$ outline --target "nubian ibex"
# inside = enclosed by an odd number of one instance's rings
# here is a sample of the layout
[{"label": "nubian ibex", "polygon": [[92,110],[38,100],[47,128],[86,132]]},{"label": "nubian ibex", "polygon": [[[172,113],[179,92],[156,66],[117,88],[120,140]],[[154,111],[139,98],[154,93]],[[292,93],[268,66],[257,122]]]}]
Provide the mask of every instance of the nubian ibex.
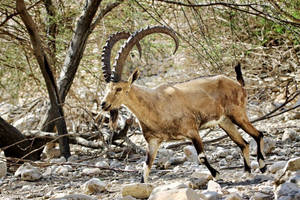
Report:
[{"label": "nubian ibex", "polygon": [[139,72],[136,68],[127,81],[121,79],[124,64],[127,57],[134,45],[139,45],[139,41],[147,35],[155,33],[162,33],[172,37],[175,42],[175,53],[179,44],[177,36],[173,30],[164,26],[155,26],[142,29],[132,34],[121,48],[116,57],[112,72],[110,65],[111,50],[114,44],[119,40],[118,33],[111,36],[104,47],[102,56],[103,68],[103,74],[107,83],[106,94],[102,101],[101,106],[104,111],[114,111],[122,105],[126,106],[138,119],[144,137],[147,142],[147,152],[142,179],[142,182],[146,182],[152,165],[157,153],[159,147],[162,142],[174,140],[190,139],[195,147],[198,154],[199,162],[205,165],[213,176],[217,178],[220,173],[210,165],[204,153],[204,147],[198,132],[199,130],[213,126],[219,125],[228,135],[241,149],[244,161],[244,170],[251,173],[249,153],[249,145],[242,137],[235,126],[238,126],[255,139],[257,146],[257,158],[261,172],[266,171],[263,149],[264,144],[263,139],[263,134],[260,132],[250,123],[246,113],[246,108],[247,96],[244,87],[244,82],[239,64],[235,67],[237,82],[222,75],[196,79],[179,83],[169,84],[163,84],[153,88],[148,88],[138,85],[132,83],[139,78]]}]

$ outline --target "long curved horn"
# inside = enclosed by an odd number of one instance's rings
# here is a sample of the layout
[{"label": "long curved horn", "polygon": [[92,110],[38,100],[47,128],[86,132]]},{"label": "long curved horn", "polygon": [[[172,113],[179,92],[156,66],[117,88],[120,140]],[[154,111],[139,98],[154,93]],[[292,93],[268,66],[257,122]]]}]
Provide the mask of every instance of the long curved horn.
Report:
[{"label": "long curved horn", "polygon": [[137,31],[130,36],[125,44],[121,47],[115,60],[115,62],[113,66],[114,70],[113,75],[113,80],[117,82],[121,80],[122,70],[123,72],[123,66],[129,53],[135,44],[145,37],[146,36],[150,34],[157,33],[163,33],[168,35],[172,37],[174,41],[176,46],[174,51],[174,55],[177,50],[179,45],[179,40],[177,37],[175,31],[165,26],[154,26],[152,27],[148,27],[144,29]]},{"label": "long curved horn", "polygon": [[[110,82],[111,78],[111,67],[110,65],[111,51],[113,47],[119,40],[123,39],[127,39],[130,37],[130,33],[128,32],[117,32],[117,33],[110,35],[110,36],[106,42],[105,46],[103,47],[102,56],[102,66],[103,73],[105,80],[107,83]],[[138,43],[136,44],[139,52],[140,58],[142,54],[142,52],[141,45]]]}]

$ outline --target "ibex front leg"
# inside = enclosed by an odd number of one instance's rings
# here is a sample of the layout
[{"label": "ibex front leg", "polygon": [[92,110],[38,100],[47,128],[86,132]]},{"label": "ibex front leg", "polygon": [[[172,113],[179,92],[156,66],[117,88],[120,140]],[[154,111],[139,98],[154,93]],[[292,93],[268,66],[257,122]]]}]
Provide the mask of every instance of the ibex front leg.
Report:
[{"label": "ibex front leg", "polygon": [[141,183],[144,183],[148,181],[148,178],[152,165],[157,154],[157,152],[162,141],[156,138],[149,138],[151,139],[146,139],[147,141],[147,147],[146,160],[144,164],[143,173],[142,180],[141,178]]},{"label": "ibex front leg", "polygon": [[208,169],[213,177],[217,179],[219,178],[219,172],[212,167],[209,163],[205,155],[204,150],[204,146],[200,137],[197,130],[192,135],[191,139],[194,146],[196,150],[198,155],[198,159],[200,163],[205,165]]}]

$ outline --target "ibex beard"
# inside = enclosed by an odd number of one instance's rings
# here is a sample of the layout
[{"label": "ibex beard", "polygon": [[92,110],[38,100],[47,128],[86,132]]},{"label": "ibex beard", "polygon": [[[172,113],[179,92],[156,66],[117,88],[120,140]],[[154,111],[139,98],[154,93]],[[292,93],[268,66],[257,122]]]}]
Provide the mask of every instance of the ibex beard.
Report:
[{"label": "ibex beard", "polygon": [[[237,77],[237,82],[222,75],[196,79],[184,82],[171,84],[162,84],[155,88],[147,88],[133,83],[139,78],[139,71],[137,68],[126,81],[121,80],[122,67],[127,56],[132,47],[140,40],[147,35],[154,33],[163,33],[169,35],[175,40],[177,50],[178,44],[178,39],[172,30],[166,27],[156,26],[147,28],[136,32],[130,37],[120,51],[114,66],[115,70],[112,75],[108,62],[102,64],[107,83],[106,95],[104,97],[101,105],[103,110],[109,111],[118,109],[121,105],[125,105],[138,119],[145,139],[147,143],[147,152],[142,181],[146,183],[153,163],[160,145],[162,142],[187,139],[191,140],[198,154],[198,160],[207,167],[213,177],[217,178],[219,174],[209,163],[204,151],[204,146],[198,132],[201,129],[218,126],[225,131],[228,135],[241,149],[244,161],[244,170],[251,173],[249,151],[249,145],[242,137],[236,127],[236,125],[254,138],[257,143],[257,158],[261,172],[266,170],[263,151],[263,134],[256,129],[249,121],[246,112],[247,95],[244,86],[244,81],[239,63],[235,68]],[[103,58],[104,61],[110,59],[110,51],[107,46],[111,49],[116,39],[110,38],[113,42],[108,41],[104,49]]]}]

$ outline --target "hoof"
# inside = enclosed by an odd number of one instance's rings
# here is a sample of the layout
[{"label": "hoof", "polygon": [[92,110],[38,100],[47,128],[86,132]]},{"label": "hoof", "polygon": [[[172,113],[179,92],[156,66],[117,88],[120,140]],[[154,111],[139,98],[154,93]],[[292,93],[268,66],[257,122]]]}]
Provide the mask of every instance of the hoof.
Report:
[{"label": "hoof", "polygon": [[267,169],[266,164],[264,167],[260,168],[260,171],[263,173],[265,173]]},{"label": "hoof", "polygon": [[220,173],[217,171],[216,170],[215,175],[213,175],[214,180],[217,180],[215,181],[220,180]]}]

